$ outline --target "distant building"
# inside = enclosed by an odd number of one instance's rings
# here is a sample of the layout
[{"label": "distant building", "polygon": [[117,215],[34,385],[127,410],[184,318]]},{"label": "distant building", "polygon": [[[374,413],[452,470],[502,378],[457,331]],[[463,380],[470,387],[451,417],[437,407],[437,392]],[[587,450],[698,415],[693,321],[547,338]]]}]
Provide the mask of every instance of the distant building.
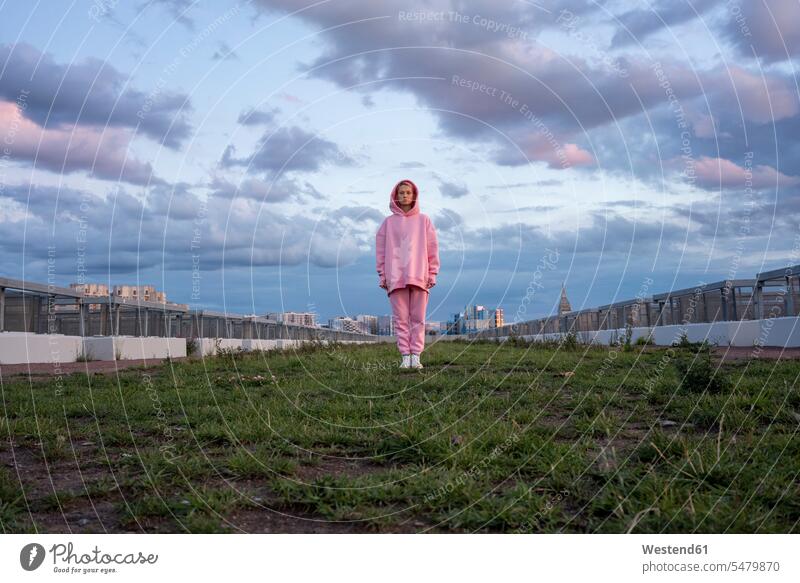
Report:
[{"label": "distant building", "polygon": [[364,323],[346,316],[339,316],[329,320],[329,328],[333,330],[348,332],[363,333],[368,333],[364,331]]},{"label": "distant building", "polygon": [[392,336],[394,333],[394,326],[393,319],[391,315],[383,315],[378,317],[378,334],[385,336]]},{"label": "distant building", "polygon": [[452,315],[450,322],[448,320],[447,330],[447,334],[451,334],[456,335],[463,333],[464,325],[464,315],[460,313],[456,313]]},{"label": "distant building", "polygon": [[498,328],[504,326],[504,312],[502,308],[497,308],[495,311],[495,322],[494,326]]},{"label": "distant building", "polygon": [[[107,298],[109,295],[109,290],[108,285],[96,283],[70,283],[69,287],[85,296],[94,297],[103,297]],[[95,311],[100,309],[100,304],[89,304],[89,311]],[[63,311],[58,308],[63,308],[63,306],[56,306],[56,311]]]},{"label": "distant building", "polygon": [[316,314],[312,312],[270,312],[266,314],[266,318],[282,324],[291,325],[298,325],[312,327],[317,327]]},{"label": "distant building", "polygon": [[489,312],[485,306],[481,305],[469,305],[465,307],[464,315],[465,319],[470,320],[480,320],[489,318]]},{"label": "distant building", "polygon": [[562,315],[572,311],[572,309],[569,300],[567,299],[565,287],[563,283],[562,283],[560,299],[559,306],[559,315]]},{"label": "distant building", "polygon": [[493,320],[489,319],[484,319],[480,320],[467,320],[467,333],[482,331],[493,327]]},{"label": "distant building", "polygon": [[139,286],[123,284],[124,285],[114,285],[113,290],[113,296],[118,299],[122,299],[128,301],[142,301],[166,304],[166,293],[157,290],[153,285],[139,285]]},{"label": "distant building", "polygon": [[364,327],[365,333],[376,335],[378,334],[378,317],[373,315],[366,315],[362,314],[356,316],[356,321],[361,322]]},{"label": "distant building", "polygon": [[84,296],[101,297],[107,297],[109,294],[109,290],[108,285],[96,283],[70,283],[69,287],[76,291],[84,294]]},{"label": "distant building", "polygon": [[503,312],[501,308],[493,309],[488,309],[482,305],[467,305],[463,313],[454,314],[452,320],[446,323],[445,328],[447,334],[464,334],[471,333],[496,327],[503,324]]},{"label": "distant building", "polygon": [[436,335],[441,334],[446,330],[448,324],[438,321],[428,321],[425,326],[426,334]]},{"label": "distant building", "polygon": [[447,321],[445,329],[443,333],[452,335],[459,334],[459,328],[461,320],[461,313],[457,314],[454,314],[451,319]]},{"label": "distant building", "polygon": [[[113,286],[111,293],[109,293],[109,288],[107,284],[93,283],[70,283],[69,287],[89,297],[109,297],[110,294],[117,299],[127,302],[140,301],[159,303],[170,306],[188,309],[188,305],[167,301],[166,293],[158,291],[155,286],[149,285],[143,285],[139,286],[122,284]],[[88,309],[93,310],[99,309],[100,304],[90,304]]]}]

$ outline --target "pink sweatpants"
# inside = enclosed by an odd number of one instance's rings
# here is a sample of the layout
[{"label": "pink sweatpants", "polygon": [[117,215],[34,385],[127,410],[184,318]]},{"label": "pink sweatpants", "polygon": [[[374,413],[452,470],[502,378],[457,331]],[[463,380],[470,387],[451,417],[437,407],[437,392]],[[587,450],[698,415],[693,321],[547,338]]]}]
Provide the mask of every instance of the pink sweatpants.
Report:
[{"label": "pink sweatpants", "polygon": [[395,333],[397,337],[397,346],[401,354],[421,354],[424,348],[426,308],[429,296],[429,292],[415,285],[410,285],[394,290],[389,295],[392,308]]}]

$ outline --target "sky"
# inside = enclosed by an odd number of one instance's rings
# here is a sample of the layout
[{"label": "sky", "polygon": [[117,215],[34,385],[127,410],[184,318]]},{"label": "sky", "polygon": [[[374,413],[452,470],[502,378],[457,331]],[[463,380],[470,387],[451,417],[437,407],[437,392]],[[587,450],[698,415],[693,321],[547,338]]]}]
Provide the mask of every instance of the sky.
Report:
[{"label": "sky", "polygon": [[747,279],[759,272],[800,263],[800,87],[797,74],[800,51],[800,0],[666,0],[661,2],[390,0],[265,0],[197,2],[190,0],[96,0],[68,2],[0,1],[0,275],[65,286],[73,282],[154,284],[172,300],[198,308],[245,314],[279,311],[316,311],[323,323],[333,316],[391,313],[375,268],[375,232],[389,212],[389,191],[398,180],[410,177],[420,188],[420,210],[431,217],[439,235],[441,269],[428,304],[428,320],[445,321],[471,303],[504,308],[507,323],[547,315],[556,308],[563,282],[574,310],[724,279]]}]

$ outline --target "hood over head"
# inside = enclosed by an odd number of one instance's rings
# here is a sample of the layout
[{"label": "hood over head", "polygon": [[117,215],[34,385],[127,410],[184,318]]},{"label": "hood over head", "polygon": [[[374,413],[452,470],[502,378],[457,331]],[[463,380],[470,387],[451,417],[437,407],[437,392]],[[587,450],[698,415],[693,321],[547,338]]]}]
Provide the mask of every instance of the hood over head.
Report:
[{"label": "hood over head", "polygon": [[[404,216],[409,216],[417,214],[420,212],[419,207],[419,192],[415,183],[409,179],[399,180],[392,189],[390,195],[390,209],[393,214]],[[406,213],[398,204],[396,198],[398,188],[403,183],[408,183],[412,186],[413,198],[412,206]]]}]

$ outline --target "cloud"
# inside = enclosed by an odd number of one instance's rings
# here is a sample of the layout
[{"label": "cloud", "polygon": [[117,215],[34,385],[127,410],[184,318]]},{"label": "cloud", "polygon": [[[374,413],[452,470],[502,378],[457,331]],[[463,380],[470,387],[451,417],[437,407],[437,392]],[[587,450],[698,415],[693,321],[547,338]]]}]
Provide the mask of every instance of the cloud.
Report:
[{"label": "cloud", "polygon": [[[587,100],[587,87],[575,82],[577,75],[558,53],[531,39],[526,35],[554,26],[561,8],[567,8],[577,15],[597,9],[589,2],[496,3],[487,1],[470,3],[468,7],[442,0],[430,2],[410,2],[395,0],[376,4],[348,1],[310,5],[284,0],[263,0],[258,4],[268,10],[292,12],[299,18],[321,28],[329,29],[323,37],[326,42],[323,54],[300,68],[345,88],[370,81],[366,94],[378,90],[400,90],[412,93],[438,116],[441,129],[451,137],[500,139],[495,129],[503,130],[514,140],[529,140],[537,128],[527,124],[524,113],[497,97],[471,91],[452,82],[454,75],[469,80],[476,80],[509,93],[514,99],[527,101],[526,105],[535,113],[548,120],[548,127],[565,146],[572,164],[585,164],[587,156],[568,136],[577,130],[573,114],[566,111],[564,102],[577,108],[582,116],[595,116],[596,120],[582,120],[590,125],[606,122],[623,111],[599,113],[602,109]],[[460,14],[461,21],[412,21],[402,14],[433,13],[438,11]],[[597,86],[606,84],[603,72],[595,71],[579,60],[579,66]],[[547,164],[553,165],[552,158],[542,148],[531,150],[534,155],[544,154]],[[614,80],[608,87],[621,93],[625,86]],[[626,106],[630,111],[639,106],[632,94]],[[517,35],[506,34],[511,24],[521,32]],[[491,21],[495,26],[480,25]]]},{"label": "cloud", "polygon": [[451,240],[449,234],[443,233],[444,248],[461,250],[467,255],[475,253],[488,253],[502,263],[510,263],[516,258],[525,266],[517,269],[533,270],[538,259],[545,253],[545,249],[555,249],[569,261],[588,258],[598,262],[604,257],[653,257],[659,254],[681,252],[691,224],[684,220],[672,220],[665,222],[634,220],[608,210],[604,213],[590,213],[586,222],[573,229],[566,227],[556,230],[521,222],[515,223],[504,223],[498,226],[459,229],[457,237]]},{"label": "cloud", "polygon": [[136,12],[138,13],[153,6],[160,6],[165,7],[175,20],[179,22],[189,30],[196,30],[196,23],[191,14],[196,5],[196,0],[149,0],[136,6]]},{"label": "cloud", "polygon": [[495,190],[503,190],[519,188],[526,188],[532,186],[560,186],[563,182],[557,179],[543,179],[543,180],[502,184],[488,185],[487,188]]},{"label": "cloud", "polygon": [[755,56],[760,58],[766,63],[781,62],[800,54],[800,4],[795,0],[755,0],[732,4],[737,10],[730,10],[728,20],[724,31],[728,39],[738,47],[740,54],[749,57]]},{"label": "cloud", "polygon": [[158,186],[145,198],[135,197],[122,188],[116,188],[103,198],[80,190],[34,185],[6,185],[0,197],[4,208],[13,207],[16,212],[0,215],[0,227],[4,233],[0,246],[0,255],[14,257],[17,262],[47,261],[50,245],[57,249],[59,273],[68,275],[75,267],[79,254],[90,274],[131,273],[157,268],[159,272],[192,271],[194,255],[199,259],[199,268],[204,271],[241,267],[289,266],[307,264],[327,268],[348,265],[357,258],[365,241],[341,224],[338,216],[310,217],[299,214],[273,212],[268,205],[247,198],[199,197],[185,183],[172,188]]},{"label": "cloud", "polygon": [[437,231],[446,232],[455,232],[457,233],[463,230],[465,222],[462,216],[457,212],[451,209],[446,208],[442,208],[436,216],[432,217],[432,221],[436,227]]},{"label": "cloud", "polygon": [[261,125],[268,125],[273,123],[276,117],[280,112],[279,108],[275,107],[268,110],[260,110],[253,108],[243,111],[238,116],[237,123],[248,126]]},{"label": "cloud", "polygon": [[310,184],[307,180],[301,184],[298,179],[282,175],[277,178],[256,179],[252,178],[243,179],[238,185],[224,178],[215,177],[208,186],[212,189],[212,196],[229,199],[240,198],[245,198],[264,203],[273,203],[294,200],[300,202],[305,198],[320,199],[325,197]]},{"label": "cloud", "polygon": [[497,210],[491,210],[490,213],[495,214],[502,214],[526,212],[544,213],[560,209],[561,207],[550,205],[531,205],[529,206],[524,206],[516,208]]},{"label": "cloud", "polygon": [[[598,14],[597,3],[579,2],[510,3],[484,2],[461,4],[445,0],[371,3],[344,1],[316,4],[283,0],[259,0],[264,9],[289,12],[314,27],[324,29],[322,54],[298,67],[313,76],[349,88],[364,83],[360,92],[399,91],[411,94],[436,117],[440,131],[452,140],[466,140],[486,146],[500,165],[516,166],[539,160],[552,169],[601,167],[657,175],[659,159],[680,155],[681,135],[677,117],[679,113],[695,125],[696,135],[709,143],[698,143],[694,155],[711,155],[715,140],[731,140],[731,151],[742,141],[741,122],[767,125],[798,116],[798,101],[793,78],[779,71],[751,72],[742,64],[700,66],[676,59],[674,53],[621,55],[625,76],[589,58],[556,51],[536,37],[544,30],[565,35],[557,21],[565,8],[588,24],[608,22]],[[688,22],[692,15],[676,0],[659,10],[666,23]],[[516,24],[526,35],[510,36],[494,29],[472,23],[474,14],[501,24]],[[437,14],[461,13],[461,22],[446,18],[410,21],[399,14]],[[658,29],[651,20],[637,24],[644,33]],[[710,2],[693,2],[699,13],[712,9]],[[678,103],[684,111],[671,110]]]},{"label": "cloud", "polygon": [[218,48],[213,54],[211,58],[213,60],[241,60],[239,56],[234,52],[228,44],[223,41],[218,43]]},{"label": "cloud", "polygon": [[128,182],[135,184],[164,183],[161,179],[153,175],[152,165],[127,155],[133,133],[129,130],[118,128],[101,128],[78,126],[61,129],[45,129],[25,117],[22,108],[16,103],[0,101],[0,135],[6,136],[5,147],[10,158],[38,168],[58,173],[69,173],[86,170],[88,175],[107,180]]},{"label": "cloud", "polygon": [[333,217],[337,215],[351,219],[357,222],[370,221],[380,224],[385,218],[381,212],[371,207],[363,206],[354,206],[344,206],[327,212],[329,212]]},{"label": "cloud", "polygon": [[608,173],[627,179],[634,176],[657,190],[662,190],[669,185],[664,179],[675,159],[682,156],[688,169],[702,158],[727,159],[742,167],[747,155],[754,155],[754,165],[772,167],[789,176],[800,175],[800,143],[794,138],[800,131],[800,96],[793,95],[790,80],[779,73],[759,75],[750,73],[737,66],[731,66],[729,71],[720,70],[707,74],[703,82],[708,85],[708,93],[702,98],[686,99],[682,96],[672,107],[664,105],[639,116],[619,120],[616,124],[594,129],[591,133],[592,154],[597,158],[597,167]]},{"label": "cloud", "polygon": [[572,143],[561,144],[550,140],[543,136],[530,134],[523,138],[516,144],[496,150],[494,154],[494,161],[503,166],[517,166],[527,164],[535,160],[547,162],[548,167],[552,169],[562,169],[579,166],[590,166],[595,164],[595,159],[593,155],[576,144]]},{"label": "cloud", "polygon": [[620,27],[612,38],[611,45],[613,49],[628,45],[641,43],[648,36],[665,28],[675,27],[699,17],[717,4],[719,0],[662,0],[657,4],[650,5],[646,8],[636,8],[625,12],[617,17],[620,22],[612,21]]},{"label": "cloud", "polygon": [[[738,165],[729,160],[702,156],[695,162],[695,171],[696,181],[699,186],[709,189],[725,188],[730,189],[742,189],[749,188],[756,189],[789,186],[800,184],[800,176],[788,176],[769,166],[763,165],[757,165],[749,169]],[[683,161],[676,161],[679,165]]]},{"label": "cloud", "polygon": [[442,195],[448,198],[461,198],[469,194],[468,188],[462,183],[456,183],[439,178],[439,189]]},{"label": "cloud", "polygon": [[254,152],[250,155],[239,158],[235,157],[236,146],[229,145],[224,152],[221,161],[223,167],[245,166],[250,172],[265,171],[280,173],[296,171],[311,172],[318,170],[327,164],[351,165],[355,162],[334,143],[295,126],[290,126],[267,132],[261,137]]},{"label": "cloud", "polygon": [[190,105],[186,95],[156,90],[149,93],[126,87],[130,80],[107,63],[95,58],[87,58],[80,62],[63,65],[56,63],[51,55],[39,51],[28,43],[0,45],[0,60],[5,66],[0,81],[0,99],[15,103],[21,95],[28,95],[27,105],[24,114],[27,119],[48,129],[61,129],[83,126],[99,128],[136,130],[169,148],[176,149],[189,137],[191,130],[186,118]]},{"label": "cloud", "polygon": [[724,72],[720,71],[714,80],[716,86],[720,88],[733,86],[731,91],[721,90],[713,92],[712,97],[715,101],[715,111],[725,110],[731,115],[740,115],[749,120],[764,124],[796,116],[800,110],[800,102],[796,87],[789,78],[776,75],[768,76],[757,73],[752,73],[738,66],[733,65],[728,67]]}]

